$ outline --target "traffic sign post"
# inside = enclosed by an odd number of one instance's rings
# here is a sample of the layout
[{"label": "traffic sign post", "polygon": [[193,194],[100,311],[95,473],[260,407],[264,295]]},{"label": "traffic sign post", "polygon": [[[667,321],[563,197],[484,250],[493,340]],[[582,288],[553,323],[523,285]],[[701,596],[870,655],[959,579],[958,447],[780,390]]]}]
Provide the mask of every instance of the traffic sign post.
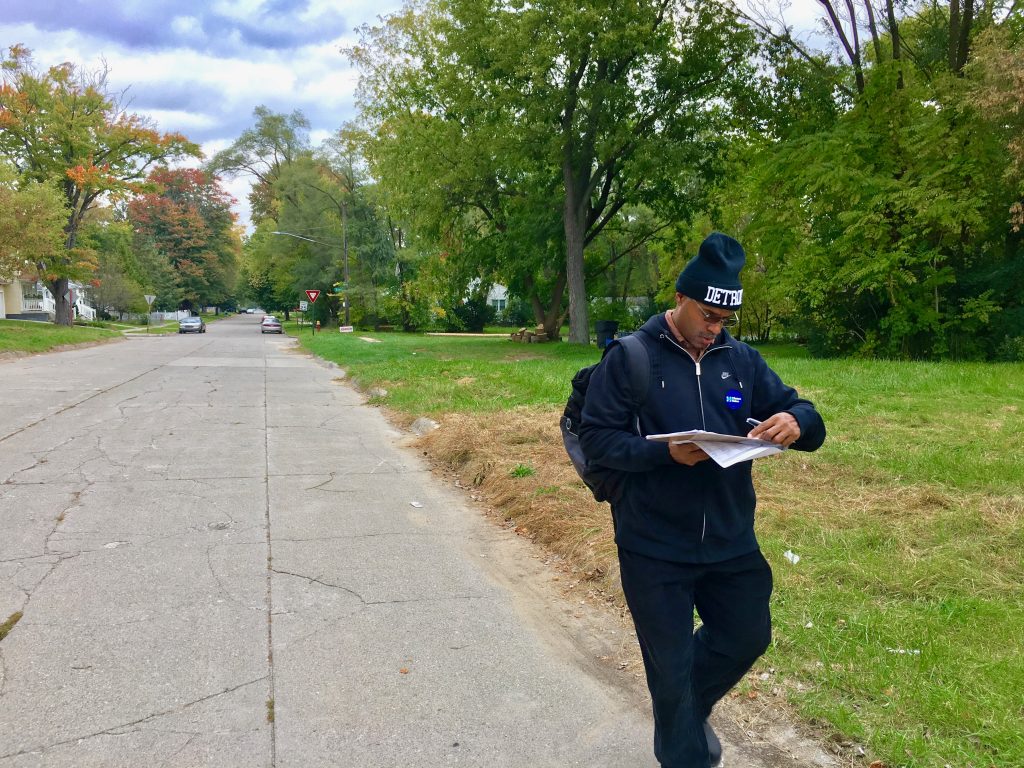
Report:
[{"label": "traffic sign post", "polygon": [[155,295],[146,294],[144,297],[147,303],[148,308],[147,315],[147,334],[149,334],[152,321],[151,312],[152,314],[151,308],[154,301],[156,297]]},{"label": "traffic sign post", "polygon": [[[308,298],[310,303],[315,303],[321,292],[319,289],[306,289],[304,292]],[[316,329],[316,323],[311,323],[311,330],[313,335],[315,335]],[[306,302],[300,302],[300,306],[305,312],[305,306]]]}]

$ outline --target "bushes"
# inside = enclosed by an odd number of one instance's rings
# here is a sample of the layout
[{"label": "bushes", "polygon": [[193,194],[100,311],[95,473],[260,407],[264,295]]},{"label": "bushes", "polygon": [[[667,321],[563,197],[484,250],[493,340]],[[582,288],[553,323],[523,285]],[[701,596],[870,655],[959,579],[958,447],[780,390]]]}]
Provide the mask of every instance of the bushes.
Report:
[{"label": "bushes", "polygon": [[485,296],[474,296],[449,308],[445,315],[445,330],[451,331],[482,332],[486,325],[493,323],[496,312],[494,308],[488,304]]},{"label": "bushes", "polygon": [[1001,362],[1024,362],[1024,336],[1005,336],[1003,340],[996,349],[994,359]]},{"label": "bushes", "polygon": [[636,300],[613,299],[606,297],[596,297],[591,300],[589,310],[591,322],[604,321],[616,321],[620,331],[636,331],[658,309],[650,299]]}]

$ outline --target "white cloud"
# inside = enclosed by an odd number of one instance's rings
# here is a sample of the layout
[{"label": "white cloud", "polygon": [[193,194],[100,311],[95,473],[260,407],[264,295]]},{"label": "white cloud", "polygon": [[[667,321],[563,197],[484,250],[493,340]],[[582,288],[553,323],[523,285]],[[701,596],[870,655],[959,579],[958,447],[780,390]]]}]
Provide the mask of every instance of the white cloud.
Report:
[{"label": "white cloud", "polygon": [[199,19],[194,16],[178,16],[173,19],[171,26],[176,35],[183,39],[192,39],[197,40],[201,37],[202,27]]},{"label": "white cloud", "polygon": [[160,130],[167,131],[166,126],[171,125],[177,126],[174,130],[183,134],[187,137],[196,133],[197,131],[207,129],[215,125],[215,119],[208,115],[177,110],[170,110],[148,109],[145,113],[154,120]]}]

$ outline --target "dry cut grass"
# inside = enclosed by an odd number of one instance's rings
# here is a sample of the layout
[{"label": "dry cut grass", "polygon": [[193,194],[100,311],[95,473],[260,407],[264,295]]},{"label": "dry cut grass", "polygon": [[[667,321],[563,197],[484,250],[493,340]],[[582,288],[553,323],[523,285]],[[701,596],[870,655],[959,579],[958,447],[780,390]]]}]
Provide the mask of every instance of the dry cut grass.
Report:
[{"label": "dry cut grass", "polygon": [[566,457],[559,428],[560,411],[548,408],[522,407],[508,411],[487,414],[485,419],[473,414],[449,414],[442,419],[440,428],[420,439],[419,445],[433,461],[456,474],[461,485],[475,489],[474,493],[506,523],[560,557],[582,578],[593,581],[597,589],[618,600],[618,568],[609,509],[606,504],[597,503],[577,475]]}]

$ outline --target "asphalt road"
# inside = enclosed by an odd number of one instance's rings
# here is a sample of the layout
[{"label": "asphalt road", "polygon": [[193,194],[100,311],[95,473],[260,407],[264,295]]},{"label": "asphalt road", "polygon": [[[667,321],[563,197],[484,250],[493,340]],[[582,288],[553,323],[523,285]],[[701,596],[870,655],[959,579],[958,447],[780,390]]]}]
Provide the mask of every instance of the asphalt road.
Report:
[{"label": "asphalt road", "polygon": [[568,608],[547,597],[522,543],[488,522],[433,477],[397,431],[338,379],[339,371],[294,351],[289,338],[260,334],[256,315],[211,322],[207,334],[142,337],[86,349],[0,361],[0,623],[19,610],[24,615],[0,644],[0,768],[162,766],[406,768],[447,766],[651,768],[651,725],[643,704],[604,676],[558,621]]}]

